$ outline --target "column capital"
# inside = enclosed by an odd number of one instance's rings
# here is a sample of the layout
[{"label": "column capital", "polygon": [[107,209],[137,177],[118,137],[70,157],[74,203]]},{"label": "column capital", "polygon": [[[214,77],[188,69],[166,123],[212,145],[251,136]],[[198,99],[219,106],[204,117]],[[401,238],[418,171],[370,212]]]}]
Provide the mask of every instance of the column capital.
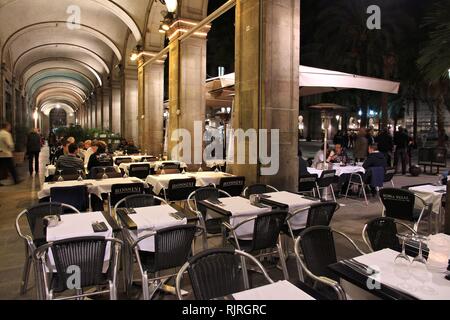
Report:
[{"label": "column capital", "polygon": [[[196,26],[200,21],[183,18],[179,18],[175,21],[174,21],[170,27],[169,31],[167,31],[167,36],[169,41],[173,41],[182,35],[186,33]],[[207,24],[198,31],[194,33],[193,37],[199,38],[206,39],[207,35],[211,28],[211,24]]]},{"label": "column capital", "polygon": [[[148,61],[159,54],[159,52],[153,51],[143,51],[140,55],[137,61],[137,65],[138,69],[146,62]],[[153,63],[162,65],[164,64],[166,59],[167,59],[167,55],[164,55]]]}]

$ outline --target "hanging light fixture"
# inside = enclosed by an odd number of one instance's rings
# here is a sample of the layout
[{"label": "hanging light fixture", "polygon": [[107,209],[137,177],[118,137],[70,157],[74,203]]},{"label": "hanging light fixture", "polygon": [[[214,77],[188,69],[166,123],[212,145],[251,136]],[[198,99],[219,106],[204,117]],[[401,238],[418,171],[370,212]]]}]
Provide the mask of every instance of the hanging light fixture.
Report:
[{"label": "hanging light fixture", "polygon": [[162,4],[166,6],[167,10],[167,12],[163,11],[163,20],[162,20],[159,28],[159,32],[161,33],[165,33],[170,30],[170,27],[173,22],[175,18],[175,12],[177,11],[178,5],[178,1],[176,0],[159,0]]}]

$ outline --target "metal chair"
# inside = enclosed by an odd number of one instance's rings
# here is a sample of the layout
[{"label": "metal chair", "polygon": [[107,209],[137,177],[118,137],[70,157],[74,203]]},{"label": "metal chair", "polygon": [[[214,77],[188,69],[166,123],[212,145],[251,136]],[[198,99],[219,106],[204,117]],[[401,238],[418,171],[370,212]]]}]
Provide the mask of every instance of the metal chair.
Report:
[{"label": "metal chair", "polygon": [[274,187],[270,185],[262,184],[254,184],[244,189],[243,193],[242,193],[245,198],[249,198],[251,194],[252,195],[257,194],[262,194],[274,192],[279,192],[279,190]]},{"label": "metal chair", "polygon": [[217,200],[222,195],[226,197],[232,197],[228,193],[222,190],[218,189],[214,187],[203,187],[205,188],[200,188],[194,191],[189,195],[187,203],[190,211],[195,212],[199,220],[199,224],[203,230],[203,250],[207,249],[208,247],[207,239],[213,237],[224,235],[224,232],[222,228],[222,222],[224,222],[225,217],[221,216],[207,218],[207,209],[197,204],[200,201],[211,199]]},{"label": "metal chair", "polygon": [[[123,178],[122,173],[118,172],[107,172],[106,175],[107,175],[107,179]],[[98,173],[94,178],[97,180],[102,180],[104,179],[103,174],[104,173]]]},{"label": "metal chair", "polygon": [[317,191],[320,199],[320,194],[317,183],[318,178],[318,174],[313,174],[311,175],[303,175],[299,177],[299,182],[298,193],[302,194],[309,193],[313,195],[315,197]]},{"label": "metal chair", "polygon": [[358,186],[360,194],[363,193],[365,199],[366,205],[369,205],[366,190],[367,183],[370,183],[370,186],[378,190],[383,187],[385,176],[385,167],[373,167],[367,169],[364,175],[360,173],[352,173],[350,176],[350,180],[346,192],[346,198],[348,198],[348,193],[351,186]]},{"label": "metal chair", "polygon": [[334,203],[335,201],[336,203],[336,199],[334,191],[333,184],[335,181],[336,174],[336,170],[324,170],[321,175],[319,179],[317,180],[316,185],[318,190],[319,196],[319,198],[323,198],[320,191],[329,188],[331,191]]},{"label": "metal chair", "polygon": [[245,183],[245,177],[224,177],[219,180],[221,181],[220,182],[218,188],[226,192],[232,196],[240,196],[242,193],[244,189]]},{"label": "metal chair", "polygon": [[[41,280],[45,295],[45,300],[64,300],[79,299],[102,294],[109,293],[111,300],[117,300],[117,283],[118,263],[121,249],[123,242],[117,239],[106,239],[103,237],[83,237],[51,242],[36,249],[34,256],[41,271]],[[77,293],[72,296],[55,298],[55,293],[61,293],[75,289]],[[54,260],[56,272],[48,271],[46,267],[50,265],[50,260],[48,255],[50,250]],[[89,293],[84,293],[84,289],[92,287],[102,288],[106,287],[106,289]],[[69,284],[73,274],[79,277],[72,288]],[[111,245],[110,258],[105,257],[108,243]],[[109,261],[108,272],[103,271],[105,259]],[[72,273],[69,271],[75,266]]]},{"label": "metal chair", "polygon": [[99,179],[96,177],[98,177],[102,178],[104,171],[103,169],[105,169],[105,173],[109,176],[109,174],[116,173],[118,173],[115,167],[111,166],[104,166],[100,167],[95,167],[91,168],[90,173],[91,180],[92,179]]},{"label": "metal chair", "polygon": [[[142,287],[144,300],[150,300],[156,291],[162,287],[165,283],[178,273],[160,276],[160,272],[166,270],[181,267],[188,259],[191,253],[191,248],[197,229],[195,225],[181,225],[160,230],[139,238],[131,244],[131,249],[134,253],[140,271],[142,282]],[[155,246],[155,252],[148,252],[139,250],[139,244],[143,241],[154,236]],[[150,293],[149,282],[156,282],[154,290]],[[149,280],[148,273],[155,274]]]},{"label": "metal chair", "polygon": [[368,222],[364,227],[362,231],[362,237],[364,241],[367,246],[372,252],[377,251],[388,248],[397,251],[401,251],[401,245],[399,240],[397,236],[398,233],[397,228],[397,224],[407,229],[413,234],[417,234],[411,227],[404,223],[388,217],[378,217]]},{"label": "metal chair", "polygon": [[196,178],[188,178],[184,179],[174,179],[169,181],[168,189],[163,189],[163,193],[164,199],[168,202],[182,201],[187,200],[189,196],[192,192],[196,190]]},{"label": "metal chair", "polygon": [[[250,254],[260,252],[252,255],[256,258],[260,258],[270,256],[277,254],[279,257],[285,280],[289,279],[286,263],[280,237],[280,233],[288,215],[288,211],[274,210],[270,212],[246,219],[235,226],[232,226],[227,222],[222,223],[232,235],[228,240],[236,249]],[[251,222],[254,223],[253,232],[251,236],[251,240],[240,240],[236,232],[242,226]],[[245,261],[243,259],[242,266],[245,270],[247,267]],[[244,282],[248,284],[248,278],[244,276]]]},{"label": "metal chair", "polygon": [[115,211],[119,208],[141,208],[155,206],[162,204],[168,205],[168,203],[163,199],[159,197],[153,195],[145,194],[138,194],[134,195],[128,196],[122,199],[115,204],[114,211]]},{"label": "metal chair", "polygon": [[182,267],[179,271],[176,280],[176,291],[179,300],[183,300],[181,288],[181,282],[184,274],[187,270],[191,282],[194,295],[197,300],[209,300],[226,296],[235,293],[240,292],[244,289],[249,289],[248,283],[241,281],[241,279],[248,279],[247,270],[239,265],[239,261],[247,259],[254,263],[262,273],[265,278],[270,284],[274,283],[261,263],[251,255],[245,252],[239,250],[228,248],[223,248],[219,249],[213,249],[204,251],[195,256],[190,258]]},{"label": "metal chair", "polygon": [[130,184],[115,184],[111,186],[111,191],[108,195],[108,199],[109,209],[111,215],[113,214],[112,210],[115,205],[121,200],[129,196],[134,195],[139,195],[144,194],[144,185],[141,183],[134,183]]},{"label": "metal chair", "polygon": [[166,174],[172,174],[181,173],[182,171],[180,163],[176,162],[164,162],[158,166],[160,167],[155,169],[157,170],[156,171],[161,173],[163,172]]},{"label": "metal chair", "polygon": [[[419,225],[423,218],[431,215],[431,205],[426,203],[423,199],[414,193],[408,190],[391,188],[386,188],[379,191],[381,201],[383,205],[383,209],[382,216],[396,219],[409,221],[414,223],[413,231],[418,232]],[[421,204],[421,208],[416,209],[415,207],[416,201]],[[431,219],[429,219],[428,227],[431,231]]]},{"label": "metal chair", "polygon": [[134,160],[130,157],[126,157],[128,158],[116,158],[115,163],[115,165],[119,166],[122,163],[132,163],[133,161]]},{"label": "metal chair", "polygon": [[54,202],[67,204],[75,207],[78,211],[83,212],[91,211],[91,196],[88,190],[87,186],[74,186],[72,187],[54,187],[50,189],[50,202]]},{"label": "metal chair", "polygon": [[[315,226],[329,226],[331,222],[332,218],[334,214],[339,208],[338,203],[334,202],[323,202],[312,205],[307,208],[297,210],[289,214],[286,220],[286,224],[282,230],[284,234],[291,238],[294,242],[301,233],[308,228]],[[296,228],[292,225],[292,221],[297,215],[305,212],[306,210],[308,211],[306,224],[304,228]],[[299,263],[297,260],[297,270],[299,275],[299,279],[303,281],[303,274]]]},{"label": "metal chair", "polygon": [[385,174],[384,177],[384,183],[389,183],[389,181],[394,189],[395,187],[394,181],[393,179],[395,175],[395,168],[386,168]]},{"label": "metal chair", "polygon": [[313,288],[317,290],[329,298],[333,299],[346,300],[346,295],[339,283],[339,278],[327,267],[331,264],[337,263],[336,249],[333,234],[339,235],[346,239],[359,254],[364,254],[353,241],[348,236],[341,232],[336,231],[327,226],[314,226],[303,231],[296,241],[294,248],[297,260],[301,266],[303,271],[313,282]]},{"label": "metal chair", "polygon": [[136,177],[142,179],[146,179],[150,173],[150,165],[148,164],[131,164],[129,168],[129,174],[127,174],[131,177]]},{"label": "metal chair", "polygon": [[[33,260],[33,255],[36,248],[44,243],[35,242],[32,234],[35,229],[37,220],[42,219],[46,216],[53,215],[58,215],[69,214],[69,209],[73,213],[80,213],[77,209],[69,205],[58,203],[42,203],[22,211],[16,218],[15,225],[16,231],[20,238],[24,240],[25,246],[25,260],[20,288],[20,294],[24,295],[27,290],[30,271]],[[31,232],[30,234],[25,234],[20,227],[20,222],[23,216],[26,216],[29,228]],[[35,276],[37,276],[37,271],[35,267]]]},{"label": "metal chair", "polygon": [[158,158],[154,156],[143,156],[140,161],[141,162],[154,162],[158,161]]}]

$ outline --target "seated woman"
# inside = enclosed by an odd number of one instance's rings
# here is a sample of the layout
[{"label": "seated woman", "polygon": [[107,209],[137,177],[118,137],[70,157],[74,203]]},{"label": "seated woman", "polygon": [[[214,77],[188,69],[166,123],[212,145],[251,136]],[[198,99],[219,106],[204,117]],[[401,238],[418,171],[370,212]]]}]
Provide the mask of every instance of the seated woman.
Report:
[{"label": "seated woman", "polygon": [[309,174],[307,169],[308,167],[308,163],[302,156],[302,152],[300,148],[298,152],[299,160],[299,174],[300,176],[304,176]]}]

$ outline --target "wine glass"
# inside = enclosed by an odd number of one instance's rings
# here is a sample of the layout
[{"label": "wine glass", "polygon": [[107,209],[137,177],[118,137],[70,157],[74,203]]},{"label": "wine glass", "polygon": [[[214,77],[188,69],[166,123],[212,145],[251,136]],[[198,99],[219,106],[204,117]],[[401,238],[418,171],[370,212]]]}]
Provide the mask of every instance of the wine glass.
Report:
[{"label": "wine glass", "polygon": [[107,174],[106,173],[106,168],[102,168],[103,170],[102,180],[103,179],[108,179],[109,178]]},{"label": "wine glass", "polygon": [[58,170],[59,174],[59,177],[57,181],[59,182],[63,182],[64,180],[63,176],[62,175],[62,171],[64,170]]},{"label": "wine glass", "polygon": [[126,179],[129,177],[127,173],[127,171],[125,168],[123,178]]},{"label": "wine glass", "polygon": [[198,170],[198,172],[203,172],[203,170],[201,166],[200,166]]},{"label": "wine glass", "polygon": [[160,161],[164,160],[162,158],[162,154],[159,154],[159,161]]},{"label": "wine glass", "polygon": [[417,256],[413,260],[410,267],[411,273],[414,279],[415,279],[422,284],[418,289],[423,293],[432,295],[435,294],[435,290],[430,286],[426,284],[432,280],[432,273],[428,269],[427,260],[423,256],[423,252],[422,248],[427,238],[418,235],[414,237],[419,241],[419,252]]},{"label": "wine glass", "polygon": [[145,150],[145,156],[149,155],[148,154],[148,150],[146,148]]},{"label": "wine glass", "polygon": [[407,283],[407,282],[411,277],[410,269],[411,261],[410,257],[406,253],[405,242],[409,239],[409,235],[405,234],[398,234],[397,237],[401,240],[402,244],[402,252],[395,257],[394,264],[395,262],[394,270],[394,274],[402,281],[398,285],[400,288],[406,291],[413,291],[414,287]]},{"label": "wine glass", "polygon": [[182,173],[182,174],[186,174],[186,172],[185,168],[183,168]]},{"label": "wine glass", "polygon": [[82,170],[78,170],[78,172],[79,176],[77,180],[78,182],[82,182],[83,180],[82,174]]}]

